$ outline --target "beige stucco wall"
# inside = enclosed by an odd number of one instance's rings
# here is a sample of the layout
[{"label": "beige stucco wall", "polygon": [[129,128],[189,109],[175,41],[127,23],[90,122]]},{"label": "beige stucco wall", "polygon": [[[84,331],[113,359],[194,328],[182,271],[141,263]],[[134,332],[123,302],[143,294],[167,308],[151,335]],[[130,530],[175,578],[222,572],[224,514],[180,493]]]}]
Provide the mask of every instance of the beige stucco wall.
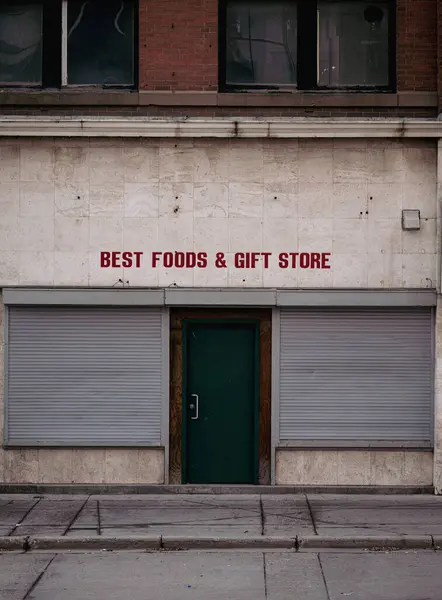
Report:
[{"label": "beige stucco wall", "polygon": [[276,485],[313,485],[386,486],[433,486],[433,452],[404,451],[344,450],[294,450],[277,450],[276,457]]},{"label": "beige stucco wall", "polygon": [[[436,142],[420,140],[338,140],[318,139],[292,140],[240,140],[162,139],[158,140],[70,139],[19,140],[1,139],[0,150],[0,285],[114,285],[120,278],[134,286],[167,286],[175,283],[182,286],[375,287],[432,287],[436,274]],[[236,269],[232,266],[233,252],[272,252],[274,256],[280,252],[332,252],[331,270],[270,268]],[[210,257],[207,269],[152,269],[147,253],[167,250],[207,251]],[[144,251],[142,268],[99,268],[99,251]],[[423,222],[419,232],[401,231],[401,208],[420,208]],[[226,252],[229,268],[217,270],[212,259],[217,251]]]}]

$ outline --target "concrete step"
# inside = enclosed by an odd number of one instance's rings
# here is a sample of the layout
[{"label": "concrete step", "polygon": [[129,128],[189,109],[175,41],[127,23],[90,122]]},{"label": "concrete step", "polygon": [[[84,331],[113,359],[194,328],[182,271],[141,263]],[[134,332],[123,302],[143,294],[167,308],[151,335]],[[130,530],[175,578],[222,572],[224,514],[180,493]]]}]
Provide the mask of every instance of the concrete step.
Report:
[{"label": "concrete step", "polygon": [[434,488],[429,486],[299,486],[253,485],[141,485],[137,484],[117,485],[89,484],[0,484],[0,494],[80,494],[92,495],[101,494],[220,494],[228,495],[239,494],[360,494],[434,494]]}]

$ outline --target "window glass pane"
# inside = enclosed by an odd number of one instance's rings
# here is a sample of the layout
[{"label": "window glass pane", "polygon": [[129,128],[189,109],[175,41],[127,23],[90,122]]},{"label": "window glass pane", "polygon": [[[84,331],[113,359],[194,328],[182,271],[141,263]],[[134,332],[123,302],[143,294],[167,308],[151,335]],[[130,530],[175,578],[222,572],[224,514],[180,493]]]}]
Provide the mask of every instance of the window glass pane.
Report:
[{"label": "window glass pane", "polygon": [[0,5],[0,80],[1,84],[38,85],[42,83],[42,6],[34,5],[17,4],[11,5]]},{"label": "window glass pane", "polygon": [[117,0],[108,0],[104,2],[93,0],[86,1],[68,0],[68,27],[67,56],[68,85],[132,85],[134,81],[134,2]]},{"label": "window glass pane", "polygon": [[377,86],[388,85],[389,60],[388,39],[388,1],[363,2],[359,1],[328,1],[318,2],[318,22],[319,62],[318,85],[332,87],[355,86]]},{"label": "window glass pane", "polygon": [[283,85],[296,85],[297,35],[297,18],[296,5],[292,2],[263,3],[235,2],[227,5],[226,33],[226,83],[231,84],[252,86]]}]

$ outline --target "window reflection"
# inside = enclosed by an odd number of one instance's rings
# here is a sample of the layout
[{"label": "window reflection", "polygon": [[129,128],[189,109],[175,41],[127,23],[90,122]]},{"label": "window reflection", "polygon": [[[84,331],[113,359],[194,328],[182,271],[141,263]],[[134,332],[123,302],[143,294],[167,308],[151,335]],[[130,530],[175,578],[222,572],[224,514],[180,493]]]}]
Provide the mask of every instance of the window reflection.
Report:
[{"label": "window reflection", "polygon": [[37,85],[42,84],[42,5],[6,5],[0,5],[0,82],[4,84]]},{"label": "window reflection", "polygon": [[68,5],[68,33],[67,50],[68,72],[68,84],[79,85],[132,85],[134,81],[134,7],[132,2],[117,0],[109,0],[101,2],[69,0]]},{"label": "window reflection", "polygon": [[382,2],[336,2],[324,1],[318,3],[318,85],[329,87],[381,86],[388,85],[389,64],[388,31],[388,2]]},{"label": "window reflection", "polygon": [[228,3],[227,10],[226,63],[226,84],[263,86],[274,85],[296,85],[297,36],[296,7],[295,3],[257,4],[246,2]]}]

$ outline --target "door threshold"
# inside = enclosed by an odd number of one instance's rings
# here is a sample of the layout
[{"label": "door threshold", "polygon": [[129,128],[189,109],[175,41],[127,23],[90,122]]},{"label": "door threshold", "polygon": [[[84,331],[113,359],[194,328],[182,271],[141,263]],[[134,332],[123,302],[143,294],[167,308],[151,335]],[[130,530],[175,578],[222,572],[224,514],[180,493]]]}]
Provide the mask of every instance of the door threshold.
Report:
[{"label": "door threshold", "polygon": [[298,494],[367,494],[371,495],[386,494],[434,494],[434,486],[356,486],[344,485],[340,486],[296,485],[291,486],[283,485],[220,485],[187,484],[183,485],[142,484],[12,484],[2,483],[0,487],[0,494],[81,494],[85,495],[102,494],[135,495],[148,494],[152,495],[159,494],[193,494],[220,495]]}]

